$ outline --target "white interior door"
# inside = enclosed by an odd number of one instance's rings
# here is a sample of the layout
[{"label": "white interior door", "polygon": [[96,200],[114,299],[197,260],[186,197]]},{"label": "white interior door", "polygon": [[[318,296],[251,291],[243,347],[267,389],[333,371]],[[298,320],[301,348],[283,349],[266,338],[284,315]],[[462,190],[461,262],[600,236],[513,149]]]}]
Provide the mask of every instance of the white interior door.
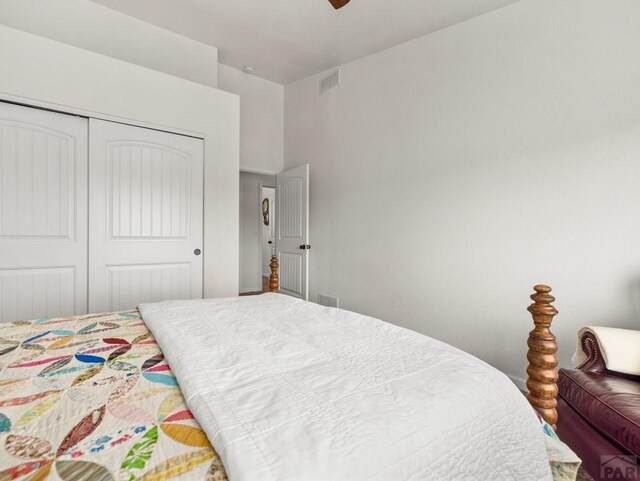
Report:
[{"label": "white interior door", "polygon": [[122,124],[90,119],[90,190],[91,194],[89,256],[89,310],[93,312],[118,310],[135,308],[139,303],[173,299],[202,298],[203,194],[203,140]]},{"label": "white interior door", "polygon": [[279,261],[279,269],[280,291],[285,294],[308,300],[308,273],[309,239],[309,166],[308,164],[277,174],[276,201],[276,226],[277,232],[276,239],[277,253]]},{"label": "white interior door", "polygon": [[87,119],[0,102],[0,322],[87,313]]}]

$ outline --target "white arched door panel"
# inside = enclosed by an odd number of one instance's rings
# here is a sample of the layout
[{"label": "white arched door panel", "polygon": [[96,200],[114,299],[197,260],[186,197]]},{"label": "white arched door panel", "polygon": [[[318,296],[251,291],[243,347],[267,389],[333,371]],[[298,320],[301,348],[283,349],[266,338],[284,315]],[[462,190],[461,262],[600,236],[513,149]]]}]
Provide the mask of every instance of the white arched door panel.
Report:
[{"label": "white arched door panel", "polygon": [[199,139],[122,124],[90,119],[90,175],[89,306],[90,311],[109,311],[135,308],[139,303],[175,299],[202,298],[203,262],[203,141]]},{"label": "white arched door panel", "polygon": [[43,110],[0,102],[0,322],[49,317],[64,316],[87,313],[87,119]]},{"label": "white arched door panel", "polygon": [[276,198],[276,243],[279,262],[279,270],[280,292],[303,299],[308,301],[308,262],[310,245],[309,244],[309,164],[301,166],[281,173],[277,175]]}]

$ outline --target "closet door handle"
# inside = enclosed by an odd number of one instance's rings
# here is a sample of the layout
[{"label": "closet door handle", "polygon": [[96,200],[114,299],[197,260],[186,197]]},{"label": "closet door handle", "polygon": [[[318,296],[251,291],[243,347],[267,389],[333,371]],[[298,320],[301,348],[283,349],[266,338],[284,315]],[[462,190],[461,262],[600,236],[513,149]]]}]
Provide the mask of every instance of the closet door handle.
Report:
[{"label": "closet door handle", "polygon": [[201,254],[201,250],[199,249],[195,249],[194,252],[195,255],[198,256]]}]

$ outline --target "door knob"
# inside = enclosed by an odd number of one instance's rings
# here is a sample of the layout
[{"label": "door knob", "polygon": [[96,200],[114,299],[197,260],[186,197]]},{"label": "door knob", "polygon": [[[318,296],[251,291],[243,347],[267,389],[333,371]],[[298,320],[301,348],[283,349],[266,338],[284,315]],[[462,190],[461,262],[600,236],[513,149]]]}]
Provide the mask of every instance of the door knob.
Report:
[{"label": "door knob", "polygon": [[199,249],[195,249],[194,252],[195,255],[198,256],[201,254],[201,250]]},{"label": "door knob", "polygon": [[305,244],[301,245],[298,247],[302,250],[307,250],[311,248],[311,246],[307,244],[308,245],[303,245]]}]

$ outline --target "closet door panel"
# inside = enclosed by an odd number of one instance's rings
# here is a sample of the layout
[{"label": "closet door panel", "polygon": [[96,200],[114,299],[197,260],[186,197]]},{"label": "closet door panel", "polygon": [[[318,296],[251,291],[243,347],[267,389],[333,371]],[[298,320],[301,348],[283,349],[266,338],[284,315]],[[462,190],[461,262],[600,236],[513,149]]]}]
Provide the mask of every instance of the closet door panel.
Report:
[{"label": "closet door panel", "polygon": [[202,255],[195,255],[196,248],[202,250],[203,220],[203,141],[198,139],[126,125],[91,119],[90,127],[91,151],[90,185],[92,196],[90,219],[90,286],[89,303],[91,311],[104,311],[131,309],[144,302],[202,297]]},{"label": "closet door panel", "polygon": [[87,313],[87,145],[88,123],[87,119],[0,102],[0,321],[62,316]]}]

